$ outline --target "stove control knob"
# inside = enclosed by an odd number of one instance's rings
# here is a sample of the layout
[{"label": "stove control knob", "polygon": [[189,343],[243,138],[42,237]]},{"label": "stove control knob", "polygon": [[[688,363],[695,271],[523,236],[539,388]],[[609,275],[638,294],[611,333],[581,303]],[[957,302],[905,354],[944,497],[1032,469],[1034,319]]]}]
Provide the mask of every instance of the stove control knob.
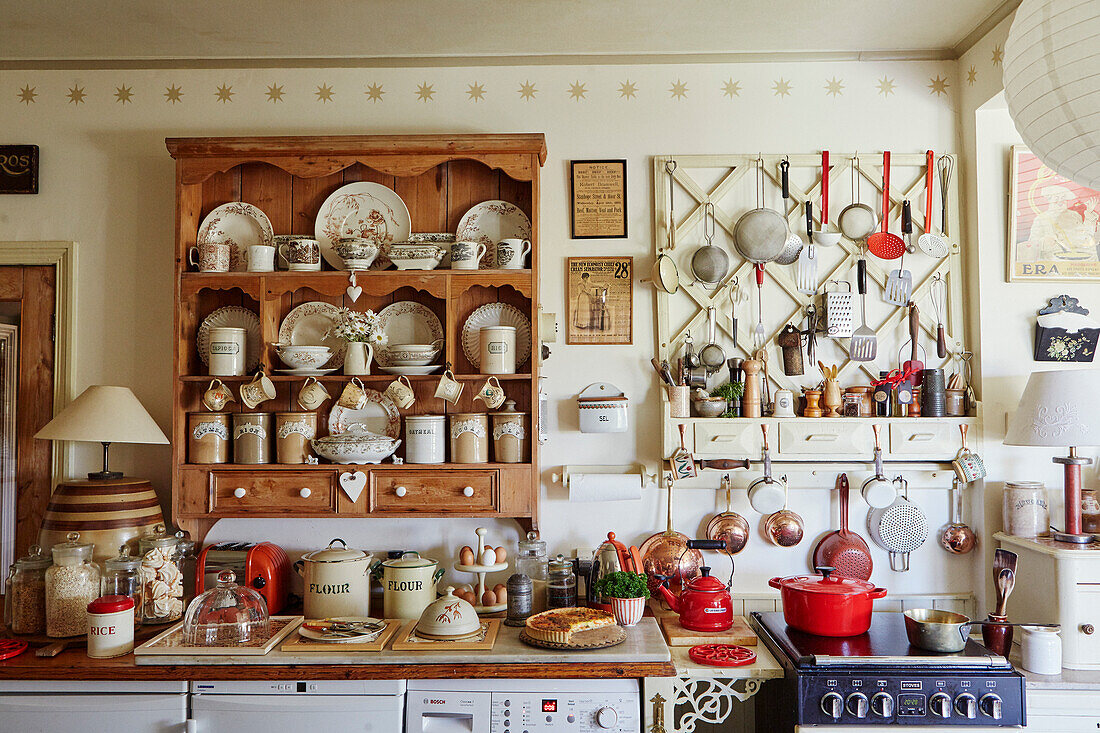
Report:
[{"label": "stove control knob", "polygon": [[940,718],[947,718],[951,716],[952,708],[952,702],[950,696],[942,692],[937,692],[932,695],[929,700],[929,706],[934,715]]},{"label": "stove control knob", "polygon": [[979,701],[979,708],[983,714],[997,720],[1002,719],[1002,700],[998,695],[990,693],[983,696]]},{"label": "stove control knob", "polygon": [[829,692],[821,698],[821,708],[823,712],[834,720],[839,720],[842,715],[844,707],[844,700],[837,692]]},{"label": "stove control knob", "polygon": [[894,711],[894,702],[893,698],[889,693],[879,692],[874,695],[871,699],[871,708],[874,713],[880,717],[885,718],[889,718],[893,717]]},{"label": "stove control knob", "polygon": [[596,714],[596,722],[600,729],[610,729],[614,727],[618,724],[618,715],[615,709],[611,707],[601,707]]},{"label": "stove control knob", "polygon": [[862,693],[857,692],[849,695],[846,700],[846,708],[849,713],[859,719],[867,718],[868,712],[868,699],[866,695]]},{"label": "stove control knob", "polygon": [[977,702],[975,696],[969,693],[962,693],[954,699],[954,707],[957,714],[968,719],[975,719],[977,714]]}]

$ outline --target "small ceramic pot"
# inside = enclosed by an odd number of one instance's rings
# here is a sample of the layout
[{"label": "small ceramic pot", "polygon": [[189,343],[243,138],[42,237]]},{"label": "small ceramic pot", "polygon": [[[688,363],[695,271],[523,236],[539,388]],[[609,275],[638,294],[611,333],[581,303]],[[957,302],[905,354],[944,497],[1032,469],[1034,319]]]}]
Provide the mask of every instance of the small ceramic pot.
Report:
[{"label": "small ceramic pot", "polygon": [[225,463],[229,461],[230,418],[228,413],[189,413],[188,418],[188,459],[191,464],[216,464]]},{"label": "small ceramic pot", "polygon": [[480,371],[484,374],[514,374],[516,370],[516,328],[512,326],[497,325],[480,328]]},{"label": "small ceramic pot", "polygon": [[210,338],[208,360],[208,373],[213,376],[245,376],[246,362],[246,332],[244,328],[224,327],[210,328]]},{"label": "small ceramic pot", "polygon": [[271,413],[263,412],[259,413],[236,413],[232,414],[233,436],[233,453],[234,463],[241,464],[265,464],[271,462],[271,440],[273,417]]},{"label": "small ceramic pot", "polygon": [[279,464],[305,464],[313,455],[311,444],[311,440],[316,437],[317,425],[317,412],[280,412],[275,414],[276,446],[276,459]]},{"label": "small ceramic pot", "polygon": [[406,415],[405,420],[405,459],[406,463],[429,464],[438,464],[446,462],[446,415]]},{"label": "small ceramic pot", "polygon": [[515,410],[515,404],[514,400],[507,400],[502,411],[490,414],[493,433],[493,454],[495,462],[506,463],[521,463],[528,460],[529,450],[529,441],[526,424],[528,416]]},{"label": "small ceramic pot", "polygon": [[488,418],[487,413],[451,413],[450,418],[450,434],[451,460],[455,463],[487,463],[489,454]]}]

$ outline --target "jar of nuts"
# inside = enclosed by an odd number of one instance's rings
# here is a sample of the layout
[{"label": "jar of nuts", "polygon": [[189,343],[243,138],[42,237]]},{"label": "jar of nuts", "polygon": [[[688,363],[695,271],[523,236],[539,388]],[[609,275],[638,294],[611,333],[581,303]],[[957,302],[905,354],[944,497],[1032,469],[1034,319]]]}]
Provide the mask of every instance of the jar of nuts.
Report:
[{"label": "jar of nuts", "polygon": [[139,540],[141,559],[142,598],[143,604],[143,622],[157,624],[179,620],[183,614],[183,574],[178,562],[177,546],[181,538],[167,532],[164,524],[158,524],[152,533],[142,536]]},{"label": "jar of nuts", "polygon": [[51,561],[39,545],[33,545],[26,556],[16,560],[10,568],[5,591],[5,622],[12,633],[21,634],[43,634],[46,630],[45,589],[45,577]]},{"label": "jar of nuts", "polygon": [[67,536],[68,541],[52,547],[53,564],[45,573],[46,634],[51,637],[61,638],[87,634],[87,605],[100,596],[100,568],[92,560],[94,543],[79,543],[79,532],[70,532]]}]

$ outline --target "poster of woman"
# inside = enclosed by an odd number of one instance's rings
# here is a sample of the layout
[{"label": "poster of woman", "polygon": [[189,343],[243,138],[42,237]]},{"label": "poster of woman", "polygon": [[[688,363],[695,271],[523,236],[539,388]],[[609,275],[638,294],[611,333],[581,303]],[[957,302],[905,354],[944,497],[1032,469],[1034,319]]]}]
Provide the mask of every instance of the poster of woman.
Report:
[{"label": "poster of woman", "polygon": [[1078,281],[1100,281],[1100,193],[1075,183],[1053,172],[1025,147],[1015,145],[1012,149],[1011,216],[1007,261],[1009,281],[1045,280]]},{"label": "poster of woman", "polygon": [[567,258],[567,344],[632,344],[632,257]]}]

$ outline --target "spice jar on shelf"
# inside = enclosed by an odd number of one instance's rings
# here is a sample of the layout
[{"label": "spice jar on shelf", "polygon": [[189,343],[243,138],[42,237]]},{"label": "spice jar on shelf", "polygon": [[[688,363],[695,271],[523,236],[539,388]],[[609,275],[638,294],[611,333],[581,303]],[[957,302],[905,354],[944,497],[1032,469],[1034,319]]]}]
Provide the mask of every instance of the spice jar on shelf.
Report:
[{"label": "spice jar on shelf", "polygon": [[183,612],[183,576],[178,564],[177,551],[178,537],[168,534],[164,525],[160,524],[155,527],[153,532],[140,538],[143,620],[148,623],[160,624],[181,619]]},{"label": "spice jar on shelf", "polygon": [[67,536],[68,542],[57,544],[52,548],[53,564],[46,572],[45,582],[46,632],[49,637],[60,638],[84,635],[87,631],[87,605],[100,596],[100,568],[92,560],[94,543],[79,543],[80,533],[71,531]]},{"label": "spice jar on shelf", "polygon": [[140,627],[143,620],[141,610],[143,606],[142,599],[143,582],[141,576],[142,558],[130,556],[130,547],[124,544],[120,548],[120,555],[104,561],[104,568],[102,576],[101,590],[102,596],[125,596],[133,599],[133,606],[136,610],[133,617],[135,627]]},{"label": "spice jar on shelf", "polygon": [[555,558],[548,563],[547,600],[547,609],[570,607],[575,607],[577,603],[577,582],[572,561],[566,558],[559,553]]},{"label": "spice jar on shelf", "polygon": [[33,545],[26,556],[18,559],[12,564],[6,581],[4,619],[10,631],[17,634],[41,634],[46,631],[45,588],[46,572],[52,562],[39,545]]}]

